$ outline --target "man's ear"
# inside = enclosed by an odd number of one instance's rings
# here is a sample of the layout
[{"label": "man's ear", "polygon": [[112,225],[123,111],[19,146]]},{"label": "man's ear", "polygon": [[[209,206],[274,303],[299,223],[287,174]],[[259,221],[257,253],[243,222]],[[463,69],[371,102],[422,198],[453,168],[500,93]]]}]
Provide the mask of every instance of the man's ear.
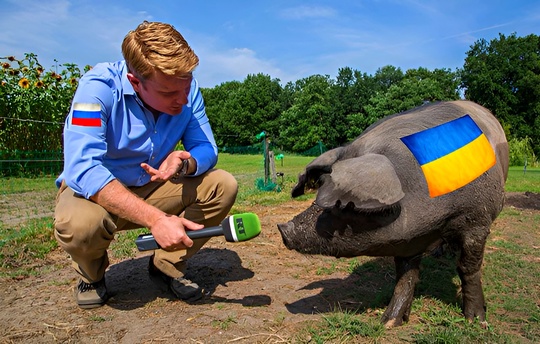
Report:
[{"label": "man's ear", "polygon": [[128,72],[127,75],[127,77],[129,81],[133,87],[136,93],[140,91],[141,83],[140,79],[139,79],[132,73]]}]

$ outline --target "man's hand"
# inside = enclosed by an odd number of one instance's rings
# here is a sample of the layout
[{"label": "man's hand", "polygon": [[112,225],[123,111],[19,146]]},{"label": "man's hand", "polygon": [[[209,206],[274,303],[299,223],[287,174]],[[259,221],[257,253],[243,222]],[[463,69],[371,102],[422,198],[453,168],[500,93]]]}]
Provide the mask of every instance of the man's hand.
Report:
[{"label": "man's hand", "polygon": [[180,169],[182,165],[183,161],[188,159],[192,156],[189,152],[185,151],[174,151],[170,153],[160,166],[159,169],[155,169],[146,163],[142,163],[141,166],[151,177],[151,181],[166,181],[172,178]]},{"label": "man's hand", "polygon": [[149,204],[134,194],[119,182],[114,179],[90,199],[101,206],[109,212],[129,221],[150,229],[155,239],[162,248],[169,251],[184,249],[193,245],[193,241],[186,235],[186,230],[196,230],[201,229],[205,226],[174,215],[170,215]]},{"label": "man's hand", "polygon": [[186,235],[186,230],[196,230],[201,229],[205,226],[177,216],[167,214],[161,217],[152,225],[150,229],[155,239],[162,249],[169,251],[174,251],[187,248],[193,246],[193,241]]}]

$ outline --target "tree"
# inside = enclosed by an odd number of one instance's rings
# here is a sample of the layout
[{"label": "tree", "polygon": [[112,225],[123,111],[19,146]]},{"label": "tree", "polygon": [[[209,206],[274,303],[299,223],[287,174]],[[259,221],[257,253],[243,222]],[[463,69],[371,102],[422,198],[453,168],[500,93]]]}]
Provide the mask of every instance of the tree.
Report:
[{"label": "tree", "polygon": [[277,120],[282,110],[280,101],[282,89],[278,79],[272,79],[268,76],[263,74],[248,75],[243,82],[234,81],[224,83],[212,89],[203,89],[207,112],[213,128],[217,143],[219,147],[234,146],[245,146],[252,145],[256,141],[255,136],[262,131],[266,131],[270,135],[277,135],[278,127]]},{"label": "tree", "polygon": [[375,96],[371,98],[369,103],[366,107],[366,112],[368,116],[372,121],[385,116],[405,111],[421,105],[426,102],[453,100],[459,99],[458,85],[459,87],[459,80],[457,72],[453,72],[447,69],[437,69],[430,71],[425,68],[409,69],[400,81],[393,84],[384,93],[378,92]]},{"label": "tree", "polygon": [[507,37],[501,33],[498,38],[488,42],[483,38],[473,44],[467,54],[464,66],[461,72],[461,86],[464,90],[466,99],[474,101],[490,109],[509,131],[510,136],[521,139],[528,137],[532,140],[537,156],[540,152],[540,47],[540,37],[533,34],[523,37],[517,37],[515,33]]},{"label": "tree", "polygon": [[376,82],[374,77],[348,67],[339,69],[335,84],[332,87],[332,105],[335,118],[335,125],[338,133],[336,145],[342,145],[353,140],[366,128],[366,115],[364,107],[368,104],[369,99],[376,93]]},{"label": "tree", "polygon": [[320,75],[315,75],[299,80],[293,84],[288,84],[288,90],[294,90],[294,97],[292,106],[284,111],[280,118],[280,126],[281,130],[277,142],[284,150],[288,150],[294,152],[302,152],[314,146],[322,139],[326,146],[335,144],[335,140],[338,135],[335,126],[333,122],[332,109],[330,105],[330,87],[332,82],[328,75],[324,76]]}]

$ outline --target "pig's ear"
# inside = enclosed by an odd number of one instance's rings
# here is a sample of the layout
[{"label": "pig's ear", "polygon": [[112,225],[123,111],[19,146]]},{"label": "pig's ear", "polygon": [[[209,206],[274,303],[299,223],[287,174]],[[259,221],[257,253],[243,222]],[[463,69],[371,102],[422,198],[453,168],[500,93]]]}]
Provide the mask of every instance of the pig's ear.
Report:
[{"label": "pig's ear", "polygon": [[298,178],[298,182],[292,191],[292,197],[297,197],[304,194],[306,188],[309,189],[315,189],[319,188],[321,175],[329,173],[332,171],[332,166],[339,158],[342,151],[342,147],[338,147],[322,154],[307,165],[304,173],[300,174]]},{"label": "pig's ear", "polygon": [[401,200],[404,196],[399,178],[396,173],[393,165],[387,157],[377,154],[367,154],[360,157],[337,161],[332,167],[332,171],[329,175],[323,176],[323,181],[318,191],[316,200],[316,204],[324,208],[330,208],[336,205],[343,207],[352,202],[357,210],[361,210],[372,211],[390,206]]}]

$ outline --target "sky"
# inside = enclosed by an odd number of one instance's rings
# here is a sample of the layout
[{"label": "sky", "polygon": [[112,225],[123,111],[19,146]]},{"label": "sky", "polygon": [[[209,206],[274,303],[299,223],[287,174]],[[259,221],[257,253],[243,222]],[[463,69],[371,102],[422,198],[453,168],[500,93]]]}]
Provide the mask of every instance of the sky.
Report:
[{"label": "sky", "polygon": [[282,85],[317,74],[336,77],[340,68],[348,67],[373,76],[380,67],[391,65],[406,70],[422,67],[432,70],[438,68],[454,69],[463,67],[465,57],[471,46],[480,39],[498,39],[500,34],[522,37],[532,34],[540,35],[540,1],[534,0],[334,0],[330,1],[260,0],[207,0],[193,1],[171,0],[96,0],[88,1],[66,0],[0,0],[0,57],[13,56],[21,58],[27,53],[34,53],[46,70],[65,63],[73,63],[81,67],[122,59],[120,47],[124,36],[144,20],[170,23],[183,35],[199,57],[200,63],[194,74],[201,86],[210,88],[232,80],[242,81],[250,74],[262,73],[280,81]]}]

